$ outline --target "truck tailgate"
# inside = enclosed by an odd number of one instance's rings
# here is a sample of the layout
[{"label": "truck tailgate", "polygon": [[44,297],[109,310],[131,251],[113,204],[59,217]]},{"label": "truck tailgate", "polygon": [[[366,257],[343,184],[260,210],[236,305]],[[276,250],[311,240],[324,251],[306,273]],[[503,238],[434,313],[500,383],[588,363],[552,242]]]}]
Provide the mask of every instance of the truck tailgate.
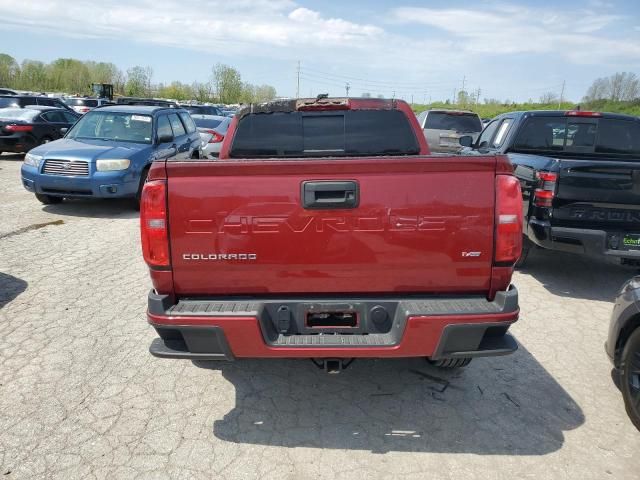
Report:
[{"label": "truck tailgate", "polygon": [[[168,206],[172,266],[175,290],[180,295],[271,294],[340,294],[452,292],[488,292],[493,251],[495,175],[495,157],[380,157],[364,159],[228,161],[206,162],[167,162]],[[358,186],[357,206],[346,208],[304,208],[303,182],[352,182]]]},{"label": "truck tailgate", "polygon": [[552,224],[579,227],[583,225],[606,228],[611,227],[640,227],[640,161],[590,160],[573,160],[561,159],[557,191],[552,220]]}]

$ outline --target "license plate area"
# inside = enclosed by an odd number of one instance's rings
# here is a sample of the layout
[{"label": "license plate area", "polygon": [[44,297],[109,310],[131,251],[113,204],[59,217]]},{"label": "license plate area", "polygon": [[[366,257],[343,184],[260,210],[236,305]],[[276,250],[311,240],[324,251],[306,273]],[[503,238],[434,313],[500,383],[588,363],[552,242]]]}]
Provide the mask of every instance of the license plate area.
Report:
[{"label": "license plate area", "polygon": [[319,329],[334,328],[357,328],[358,324],[358,317],[357,312],[351,311],[331,311],[313,312],[306,312],[306,319],[305,323],[307,328]]}]

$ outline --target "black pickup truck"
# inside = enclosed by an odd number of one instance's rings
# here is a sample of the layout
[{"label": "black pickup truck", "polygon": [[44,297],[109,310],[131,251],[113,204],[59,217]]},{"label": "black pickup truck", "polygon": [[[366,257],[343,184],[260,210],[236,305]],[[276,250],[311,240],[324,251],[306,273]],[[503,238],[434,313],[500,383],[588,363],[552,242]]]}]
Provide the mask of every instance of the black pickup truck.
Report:
[{"label": "black pickup truck", "polygon": [[640,266],[640,118],[626,115],[583,111],[521,111],[503,114],[493,119],[485,128],[475,143],[471,145],[471,137],[461,138],[460,143],[482,153],[507,153],[521,185],[525,223],[523,231],[525,238],[523,253],[520,264],[524,263],[529,249],[534,244],[544,248],[569,252],[620,259],[622,263]]}]

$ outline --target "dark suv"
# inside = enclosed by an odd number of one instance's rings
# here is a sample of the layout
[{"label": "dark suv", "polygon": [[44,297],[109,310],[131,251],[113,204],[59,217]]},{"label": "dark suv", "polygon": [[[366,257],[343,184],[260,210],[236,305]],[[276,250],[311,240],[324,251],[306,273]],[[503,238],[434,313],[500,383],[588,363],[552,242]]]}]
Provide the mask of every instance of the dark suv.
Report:
[{"label": "dark suv", "polygon": [[24,108],[25,106],[34,105],[61,108],[72,111],[74,110],[61,100],[57,98],[43,96],[27,95],[0,95],[0,108],[6,108],[15,107]]}]

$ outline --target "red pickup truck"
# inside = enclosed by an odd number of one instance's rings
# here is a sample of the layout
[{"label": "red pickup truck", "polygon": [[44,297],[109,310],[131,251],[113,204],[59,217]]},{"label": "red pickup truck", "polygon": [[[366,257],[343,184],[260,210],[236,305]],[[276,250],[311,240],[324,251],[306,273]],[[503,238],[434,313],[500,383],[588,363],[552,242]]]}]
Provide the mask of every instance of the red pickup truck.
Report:
[{"label": "red pickup truck", "polygon": [[233,120],[218,159],[155,162],[142,192],[140,221],[144,259],[149,266],[153,287],[148,297],[148,320],[159,335],[149,349],[157,357],[202,360],[268,357],[309,358],[330,371],[338,371],[356,357],[425,357],[440,367],[464,367],[472,357],[509,354],[518,347],[507,331],[519,314],[517,291],[510,283],[514,264],[520,256],[522,240],[522,208],[520,187],[506,156],[431,156],[416,118],[407,103],[399,100],[320,98],[279,101],[245,108]]}]

